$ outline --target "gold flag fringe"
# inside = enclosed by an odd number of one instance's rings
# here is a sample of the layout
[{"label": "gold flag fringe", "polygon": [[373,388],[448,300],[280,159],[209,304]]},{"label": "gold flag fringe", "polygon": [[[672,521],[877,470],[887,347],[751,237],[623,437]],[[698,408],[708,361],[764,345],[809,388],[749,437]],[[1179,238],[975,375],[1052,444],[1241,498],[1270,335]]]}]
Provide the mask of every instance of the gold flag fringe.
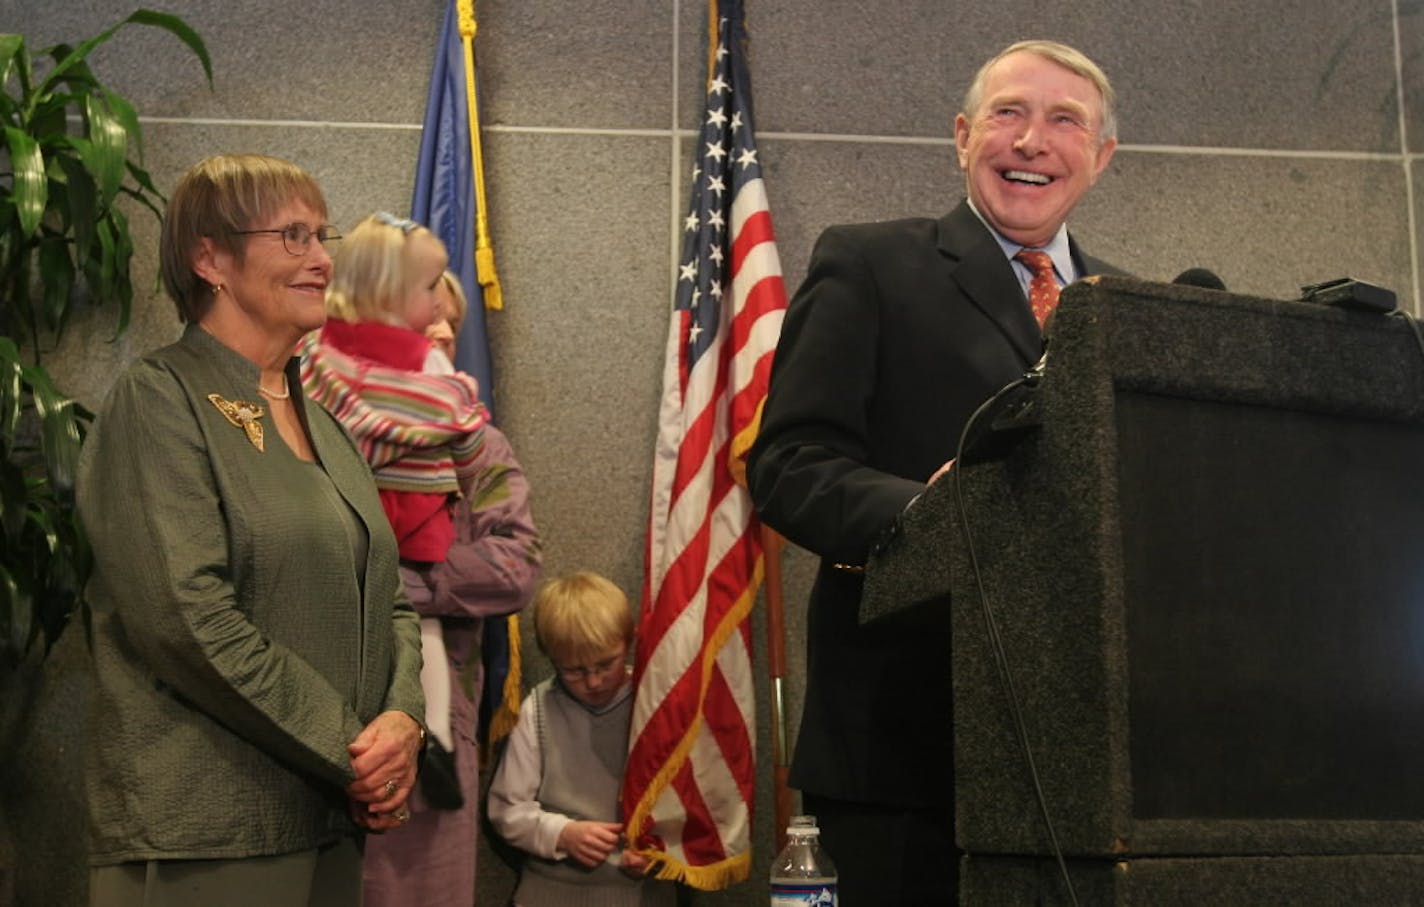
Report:
[{"label": "gold flag fringe", "polygon": [[[764,576],[764,558],[758,554],[750,581],[740,598],[713,630],[702,651],[701,674],[695,718],[660,769],[656,772],[638,801],[626,823],[630,836],[638,835],[658,799],[687,761],[693,744],[703,729],[703,711],[718,653],[750,614]],[[648,874],[659,879],[677,880],[700,890],[716,890],[747,879],[750,867],[750,849],[707,866],[689,866],[661,850],[633,847],[630,851],[649,860],[652,865]],[[749,814],[753,804],[747,803]]]}]

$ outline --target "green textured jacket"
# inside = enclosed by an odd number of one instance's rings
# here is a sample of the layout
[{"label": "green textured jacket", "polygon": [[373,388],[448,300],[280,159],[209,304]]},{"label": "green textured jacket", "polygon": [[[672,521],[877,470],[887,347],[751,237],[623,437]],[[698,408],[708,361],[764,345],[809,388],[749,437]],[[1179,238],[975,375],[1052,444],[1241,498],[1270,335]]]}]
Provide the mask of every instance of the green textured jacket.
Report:
[{"label": "green textured jacket", "polygon": [[91,706],[87,775],[93,865],[148,859],[233,858],[294,852],[355,833],[343,787],[354,779],[346,746],[379,712],[392,709],[423,716],[419,626],[399,583],[396,546],[367,466],[343,430],[326,411],[301,397],[295,359],[287,368],[288,383],[306,423],[320,467],[296,458],[264,415],[261,452],[241,424],[232,422],[208,396],[267,406],[257,391],[259,368],[193,325],[178,342],[141,359],[117,380],[84,446],[78,478],[78,505],[96,557],[87,595],[93,612],[95,693]]}]

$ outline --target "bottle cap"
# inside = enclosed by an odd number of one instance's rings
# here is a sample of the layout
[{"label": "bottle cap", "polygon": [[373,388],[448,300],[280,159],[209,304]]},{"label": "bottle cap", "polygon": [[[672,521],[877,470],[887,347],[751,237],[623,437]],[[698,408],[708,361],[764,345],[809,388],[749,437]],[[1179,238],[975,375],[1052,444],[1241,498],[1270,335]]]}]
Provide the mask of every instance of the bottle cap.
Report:
[{"label": "bottle cap", "polygon": [[799,815],[790,818],[790,824],[786,830],[787,835],[798,834],[818,834],[819,830],[817,825],[815,816],[809,815]]}]

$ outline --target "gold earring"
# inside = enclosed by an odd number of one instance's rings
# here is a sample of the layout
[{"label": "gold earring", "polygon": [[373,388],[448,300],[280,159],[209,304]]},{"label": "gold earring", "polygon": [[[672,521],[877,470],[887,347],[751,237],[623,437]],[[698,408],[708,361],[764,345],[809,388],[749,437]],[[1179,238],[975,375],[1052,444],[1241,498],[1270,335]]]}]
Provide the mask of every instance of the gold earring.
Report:
[{"label": "gold earring", "polygon": [[212,291],[215,297],[216,296],[221,293],[223,289],[222,283],[212,284]]}]

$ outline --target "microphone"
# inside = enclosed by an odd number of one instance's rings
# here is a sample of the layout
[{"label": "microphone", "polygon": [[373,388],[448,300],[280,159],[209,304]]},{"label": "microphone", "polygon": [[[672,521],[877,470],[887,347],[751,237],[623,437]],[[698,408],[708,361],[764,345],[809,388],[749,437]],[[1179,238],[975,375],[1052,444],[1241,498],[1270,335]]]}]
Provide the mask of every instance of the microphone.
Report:
[{"label": "microphone", "polygon": [[1193,267],[1182,272],[1171,282],[1175,285],[1185,285],[1224,291],[1226,287],[1222,279],[1213,272],[1205,268]]},{"label": "microphone", "polygon": [[1345,277],[1302,287],[1301,301],[1333,305],[1388,315],[1397,310],[1397,297],[1394,291],[1351,278]]},{"label": "microphone", "polygon": [[[1036,405],[1037,387],[1044,375],[1048,359],[1048,342],[1045,338],[1042,356],[1023,375],[1007,384],[982,404],[968,419],[962,431],[955,462],[966,464],[1002,457],[1024,434],[1041,426],[1041,422]],[[1045,320],[1041,330],[1046,334],[1056,313],[1054,309]]]},{"label": "microphone", "polygon": [[1043,347],[1040,357],[1032,367],[1020,379],[1026,382],[1031,386],[1036,385],[1043,375],[1048,361],[1049,343],[1048,335],[1057,312],[1056,308],[1048,313],[1041,328],[1041,333],[1043,337]]}]

